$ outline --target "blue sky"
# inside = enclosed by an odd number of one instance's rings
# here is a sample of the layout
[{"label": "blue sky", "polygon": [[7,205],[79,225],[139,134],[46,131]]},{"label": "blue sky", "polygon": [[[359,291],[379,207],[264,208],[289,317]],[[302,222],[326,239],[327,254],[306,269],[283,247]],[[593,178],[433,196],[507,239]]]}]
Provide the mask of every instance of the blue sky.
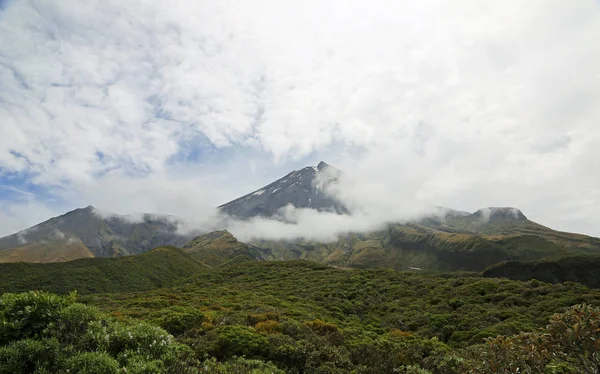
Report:
[{"label": "blue sky", "polygon": [[309,1],[293,4],[267,0],[254,3],[179,0],[136,2],[88,1],[84,2],[0,1],[0,234],[12,233],[70,209],[91,204],[108,211],[166,213],[184,216],[207,214],[214,207],[297,169],[323,160],[355,175],[351,195],[363,201],[373,220],[381,219],[382,205],[402,216],[405,202],[418,202],[472,211],[488,206],[517,206],[535,221],[560,229],[600,235],[600,173],[596,172],[600,155],[600,106],[600,9],[596,2],[532,1],[483,2],[470,0],[457,4],[428,0],[416,3],[379,0],[367,3],[352,0],[343,7],[337,1]]}]

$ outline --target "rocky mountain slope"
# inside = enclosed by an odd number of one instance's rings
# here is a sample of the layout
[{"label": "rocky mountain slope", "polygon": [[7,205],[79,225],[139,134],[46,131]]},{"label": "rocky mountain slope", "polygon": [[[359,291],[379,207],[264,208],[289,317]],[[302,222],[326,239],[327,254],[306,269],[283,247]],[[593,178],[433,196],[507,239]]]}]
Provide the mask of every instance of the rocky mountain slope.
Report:
[{"label": "rocky mountain slope", "polygon": [[79,258],[102,257],[116,257],[144,253],[158,246],[169,245],[181,246],[192,238],[177,233],[177,220],[171,216],[145,214],[137,216],[126,216],[116,215],[104,216],[98,213],[91,205],[48,220],[33,227],[15,234],[0,238],[0,262],[54,262],[67,261]]},{"label": "rocky mountain slope", "polygon": [[324,193],[324,187],[336,179],[341,174],[339,170],[321,161],[317,166],[310,166],[292,172],[272,183],[246,195],[220,206],[219,209],[223,212],[237,218],[250,218],[258,216],[269,217],[276,216],[279,210],[289,204],[293,205],[297,208],[308,208],[323,211],[335,212],[340,214],[349,213],[342,202],[335,199]]}]

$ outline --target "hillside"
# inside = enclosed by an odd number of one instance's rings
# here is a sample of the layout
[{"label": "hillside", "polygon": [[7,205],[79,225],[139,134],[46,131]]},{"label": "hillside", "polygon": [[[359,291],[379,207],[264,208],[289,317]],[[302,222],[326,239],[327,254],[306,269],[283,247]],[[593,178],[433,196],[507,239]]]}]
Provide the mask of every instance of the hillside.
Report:
[{"label": "hillside", "polygon": [[62,294],[76,290],[80,294],[118,292],[131,292],[144,291],[168,285],[175,281],[190,276],[206,267],[178,249],[173,247],[161,247],[143,254],[117,258],[99,258],[83,259],[62,263],[35,264],[31,263],[10,263],[0,264],[0,293],[7,292],[21,292],[31,290],[42,290]]},{"label": "hillside", "polygon": [[182,248],[183,251],[199,261],[211,267],[217,267],[222,265],[262,259],[258,248],[238,241],[236,238],[227,231],[216,231],[195,238],[191,241],[185,244]]},{"label": "hillside", "polygon": [[110,215],[106,216],[100,215],[94,207],[89,206],[82,209],[77,209],[61,216],[52,218],[31,228],[0,239],[0,263],[9,262],[53,262],[68,261],[80,258],[99,257],[114,257],[138,254],[146,252],[156,247],[166,245],[182,245],[192,237],[178,234],[177,229],[177,220],[171,216],[145,214],[137,216]]},{"label": "hillside", "polygon": [[[335,242],[319,242],[303,239],[273,241],[258,239],[243,244],[225,230],[199,236],[179,234],[178,228],[180,220],[170,216],[145,214],[136,216],[102,215],[90,205],[51,219],[32,228],[0,239],[0,262],[56,262],[93,257],[115,257],[139,254],[164,245],[177,245],[193,257],[211,267],[240,262],[258,260],[309,260],[340,267],[369,268],[381,267],[402,270],[413,268],[443,271],[481,271],[493,265],[507,261],[535,261],[550,257],[580,255],[600,255],[600,239],[577,234],[556,231],[530,220],[518,209],[510,207],[492,207],[480,209],[473,213],[439,207],[432,214],[410,221],[389,223],[378,230],[366,233],[342,233]],[[311,166],[292,172],[268,185],[219,207],[221,213],[243,220],[259,216],[281,220],[280,209],[290,204],[298,207],[351,215],[343,203],[327,195],[324,187],[337,181],[342,172],[321,161],[317,166]],[[220,222],[226,227],[229,218]]]},{"label": "hillside", "polygon": [[568,256],[556,258],[546,259],[535,261],[508,261],[493,265],[485,270],[482,274],[486,277],[500,278],[501,277],[517,280],[521,280],[525,281],[533,279],[551,283],[574,282],[580,283],[592,288],[600,288],[600,256]]},{"label": "hillside", "polygon": [[357,270],[337,269],[312,262],[293,261],[289,262],[251,262],[211,269],[186,279],[173,287],[141,293],[89,295],[79,299],[118,317],[131,316],[155,323],[176,334],[179,342],[190,346],[199,357],[213,357],[224,361],[236,356],[270,361],[286,372],[331,373],[393,373],[405,365],[417,365],[436,373],[465,373],[460,357],[472,357],[473,352],[484,352],[480,360],[476,360],[473,373],[485,372],[480,365],[494,359],[486,355],[503,352],[491,345],[479,346],[485,337],[508,336],[545,327],[553,313],[562,312],[577,303],[600,304],[600,292],[575,283],[553,285],[537,281],[522,282],[503,279],[487,279],[472,273],[449,274],[417,272],[399,272],[381,269]]},{"label": "hillside", "polygon": [[[481,211],[471,214],[466,213],[457,214],[452,211],[443,216],[432,216],[415,222],[391,224],[380,230],[364,234],[353,233],[341,235],[337,241],[332,243],[320,243],[306,240],[286,241],[270,241],[258,240],[251,243],[263,249],[263,256],[270,260],[290,260],[301,259],[315,261],[337,266],[367,268],[382,267],[400,270],[411,268],[450,271],[462,270],[469,271],[482,271],[493,264],[510,260],[526,261],[540,259],[550,256],[561,256],[569,254],[600,255],[600,239],[577,234],[559,232],[530,221],[520,212],[506,216],[502,214],[488,216],[486,220],[481,219]],[[487,208],[498,212],[515,211],[510,208]]]}]

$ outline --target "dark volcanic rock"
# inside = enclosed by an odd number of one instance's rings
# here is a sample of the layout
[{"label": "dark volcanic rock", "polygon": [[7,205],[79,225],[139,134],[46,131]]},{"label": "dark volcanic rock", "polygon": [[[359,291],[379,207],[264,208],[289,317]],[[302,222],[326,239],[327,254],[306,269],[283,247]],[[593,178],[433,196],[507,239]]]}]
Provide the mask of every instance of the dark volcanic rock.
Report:
[{"label": "dark volcanic rock", "polygon": [[259,216],[266,217],[275,216],[280,209],[290,204],[297,208],[309,208],[321,211],[334,212],[340,214],[348,213],[347,209],[342,202],[328,195],[325,190],[326,186],[336,180],[340,174],[340,170],[321,162],[315,167],[307,167],[290,173],[278,180],[262,188],[218,207],[221,211],[231,216],[241,218],[250,218]]},{"label": "dark volcanic rock", "polygon": [[516,221],[520,221],[527,220],[527,218],[519,209],[510,207],[490,207],[488,208],[481,209],[473,213],[473,217],[482,219],[486,221],[506,220],[510,221],[512,220]]},{"label": "dark volcanic rock", "polygon": [[177,231],[177,220],[170,216],[144,214],[136,217],[132,216],[111,215],[105,216],[98,213],[92,206],[88,207],[74,210],[58,217],[52,218],[33,227],[15,234],[0,238],[0,251],[38,243],[48,243],[57,248],[73,241],[81,241],[92,253],[96,257],[112,257],[142,253],[159,246],[168,245],[183,245],[192,237],[179,235]]}]

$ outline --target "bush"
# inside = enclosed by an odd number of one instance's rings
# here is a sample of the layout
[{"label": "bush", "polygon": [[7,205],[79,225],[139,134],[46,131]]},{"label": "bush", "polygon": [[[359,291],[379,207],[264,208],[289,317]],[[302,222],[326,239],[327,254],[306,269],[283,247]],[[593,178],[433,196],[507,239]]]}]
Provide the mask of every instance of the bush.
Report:
[{"label": "bush", "polygon": [[171,334],[176,335],[182,334],[186,331],[196,327],[201,326],[204,320],[204,316],[202,312],[196,308],[176,307],[169,307],[171,308],[161,310],[152,320],[154,322]]},{"label": "bush", "polygon": [[214,358],[208,359],[201,364],[200,373],[219,374],[285,374],[285,372],[279,369],[271,363],[258,360],[247,359],[239,357],[237,357],[225,362],[219,362]]},{"label": "bush", "polygon": [[0,348],[0,374],[6,374],[31,373],[44,370],[55,373],[58,369],[61,351],[59,343],[56,339],[46,339],[40,340],[26,339],[13,342],[6,346]]},{"label": "bush", "polygon": [[69,345],[73,344],[79,340],[88,329],[91,322],[98,321],[104,321],[106,324],[106,317],[95,308],[82,304],[76,303],[66,307],[58,312],[58,318],[53,322],[49,324],[45,332],[48,335],[56,337],[62,344]]},{"label": "bush", "polygon": [[596,309],[586,305],[576,305],[566,312],[554,315],[546,328],[538,332],[524,333],[509,337],[501,336],[487,339],[484,345],[471,348],[472,373],[505,373],[522,372],[541,373],[545,372],[560,373],[597,373],[600,366],[600,309]]},{"label": "bush", "polygon": [[327,323],[319,319],[316,319],[312,321],[308,321],[304,323],[307,327],[309,327],[320,335],[335,334],[340,332],[335,324]]},{"label": "bush", "polygon": [[5,293],[0,298],[0,344],[6,344],[12,341],[32,337],[38,337],[47,326],[50,323],[57,321],[60,317],[60,311],[65,307],[74,303],[75,299],[75,292],[67,296],[59,296],[44,292],[31,291],[25,293],[15,294]]},{"label": "bush", "polygon": [[564,361],[578,365],[584,372],[588,373],[597,372],[600,368],[600,309],[592,307],[588,305],[576,305],[568,311],[564,313],[556,314],[550,319],[550,323],[546,329],[549,335],[549,341],[553,350],[556,354],[561,356]]},{"label": "bush", "polygon": [[72,374],[113,374],[119,372],[119,365],[117,361],[106,353],[98,352],[83,352],[85,353],[80,353],[68,358],[65,362],[65,372]]},{"label": "bush", "polygon": [[79,373],[114,373],[122,367],[129,373],[185,373],[194,362],[191,358],[191,349],[176,342],[172,336],[159,327],[139,322],[118,322],[109,318],[97,310],[78,303],[73,303],[74,295],[63,297],[45,293],[32,292],[21,294],[5,294],[0,299],[0,330],[4,339],[8,344],[0,349],[0,373],[43,373],[60,372]]},{"label": "bush", "polygon": [[159,359],[166,355],[168,355],[176,344],[174,338],[165,331],[159,327],[143,323],[134,323],[128,324],[116,322],[107,324],[99,321],[89,323],[88,329],[82,338],[80,348],[82,349],[96,351],[104,351],[115,357],[126,351],[133,351],[137,354],[148,359]]},{"label": "bush", "polygon": [[280,333],[282,330],[282,326],[277,321],[273,321],[269,320],[270,321],[266,321],[257,323],[255,327],[256,331],[263,333],[271,334]]},{"label": "bush", "polygon": [[258,333],[254,328],[243,326],[223,326],[215,329],[216,338],[213,354],[219,358],[229,358],[235,356],[241,356],[260,357],[264,355],[269,340],[264,336]]},{"label": "bush", "polygon": [[272,312],[268,312],[270,313],[250,314],[247,317],[247,321],[250,326],[254,326],[259,323],[261,322],[270,321],[278,321],[279,319],[279,314]]}]

